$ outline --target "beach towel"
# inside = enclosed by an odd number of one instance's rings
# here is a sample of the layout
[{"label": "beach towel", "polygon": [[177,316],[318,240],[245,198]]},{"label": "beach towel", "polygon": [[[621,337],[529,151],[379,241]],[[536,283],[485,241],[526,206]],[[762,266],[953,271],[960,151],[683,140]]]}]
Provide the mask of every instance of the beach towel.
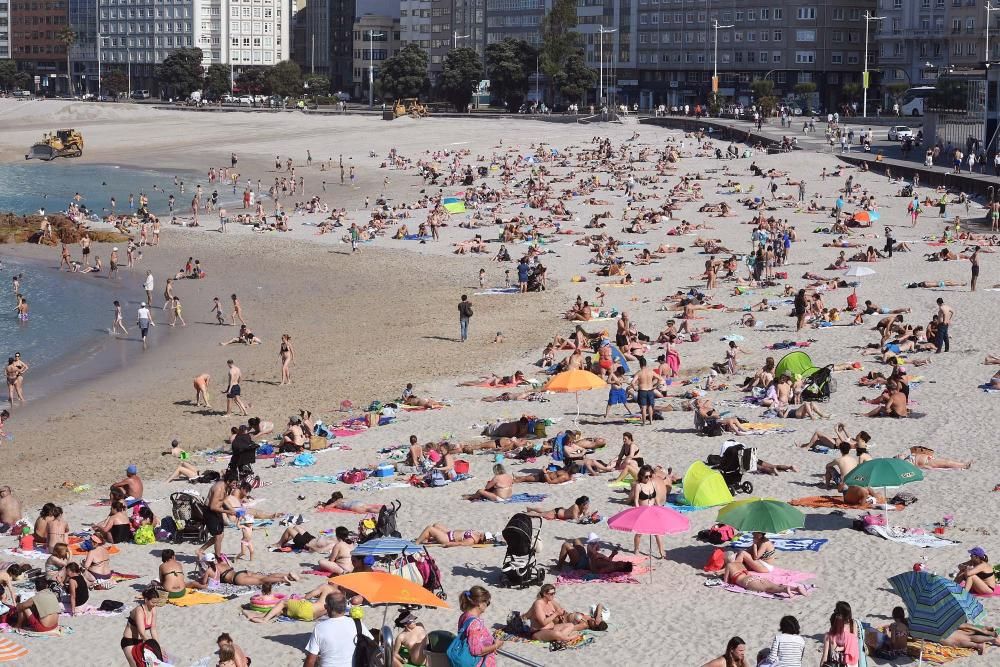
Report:
[{"label": "beach towel", "polygon": [[[85,605],[76,607],[76,616],[87,615],[105,617],[121,616],[131,611],[132,607],[123,607],[117,611],[114,612],[104,611],[93,605]],[[70,610],[67,608],[59,615],[64,616],[70,616]]]},{"label": "beach towel", "polygon": [[[496,628],[493,634],[494,638],[501,640],[506,643],[526,643],[541,646],[556,644],[555,642],[544,642],[528,638],[523,636],[510,633],[505,628]],[[558,650],[577,649],[588,645],[594,642],[595,638],[591,635],[582,634],[575,640],[568,642],[562,642],[558,643]],[[557,650],[554,647],[550,650]]]},{"label": "beach towel", "polygon": [[[508,499],[501,501],[507,503],[535,503],[543,501],[548,497],[548,494],[539,494],[519,493],[513,495]],[[484,499],[478,498],[473,501],[479,501]]]},{"label": "beach towel", "polygon": [[[76,556],[86,556],[88,550],[82,548],[82,544],[70,544],[69,547],[70,554]],[[120,549],[114,545],[107,545],[108,553],[112,555],[120,553]]]},{"label": "beach towel", "polygon": [[[788,570],[775,567],[774,570],[768,573],[754,573],[755,575],[769,580],[775,583],[783,585],[791,585],[801,583],[817,576],[811,573]],[[761,592],[749,591],[743,588],[730,584],[722,584],[721,588],[733,592],[774,599],[787,600],[792,599],[787,597]]]},{"label": "beach towel", "polygon": [[50,554],[44,551],[35,550],[27,551],[21,551],[20,549],[12,548],[2,549],[2,553],[9,556],[31,560],[47,560]]},{"label": "beach towel", "polygon": [[9,626],[5,626],[3,631],[20,635],[27,637],[38,638],[62,638],[74,634],[73,628],[69,626],[60,625],[51,630],[43,632],[38,632],[31,630],[19,628],[14,628]]},{"label": "beach towel", "polygon": [[960,658],[971,656],[977,653],[972,649],[950,647],[934,642],[910,638],[907,642],[907,656],[917,660],[923,651],[923,659],[926,663],[935,664],[944,664]]},{"label": "beach towel", "polygon": [[320,482],[334,484],[339,482],[339,475],[335,474],[331,475],[308,475],[296,477],[292,481],[293,483],[314,482]]},{"label": "beach towel", "polygon": [[[788,503],[794,506],[817,508],[856,509],[860,510],[863,509],[870,510],[874,507],[870,505],[852,505],[845,503],[840,496],[819,495],[817,496],[809,496],[792,500]],[[895,505],[894,508],[898,511],[904,509],[905,505]]]},{"label": "beach towel", "polygon": [[168,599],[168,603],[180,607],[187,607],[199,605],[214,604],[225,602],[225,597],[221,595],[201,592],[194,589],[186,589],[185,596],[178,598]]},{"label": "beach towel", "polygon": [[8,639],[0,637],[0,662],[12,662],[18,660],[27,656],[29,652],[26,648]]},{"label": "beach towel", "polygon": [[328,578],[335,576],[333,573],[326,571],[318,569],[312,568],[314,569],[307,569],[302,571],[302,574],[321,577]]},{"label": "beach towel", "polygon": [[[822,546],[828,542],[828,539],[803,538],[794,538],[768,537],[777,551],[799,552],[810,551],[818,552]],[[752,544],[752,534],[745,533],[740,535],[737,539],[730,543],[729,547],[742,549],[749,548]]]},{"label": "beach towel", "polygon": [[515,294],[520,292],[520,287],[510,287],[508,288],[489,288],[483,291],[473,293],[477,296],[488,295],[492,295]]},{"label": "beach towel", "polygon": [[316,509],[317,512],[326,513],[336,513],[359,514],[363,514],[354,511],[331,506],[327,506]]},{"label": "beach towel", "polygon": [[650,573],[649,561],[647,557],[620,553],[615,557],[618,562],[630,562],[634,565],[631,573],[618,572],[599,574],[586,570],[566,570],[560,573],[556,581],[557,585],[600,583],[640,584],[635,575]]},{"label": "beach towel", "polygon": [[881,526],[872,525],[864,527],[866,533],[878,536],[890,541],[907,544],[921,548],[938,548],[952,546],[958,543],[957,542],[939,537],[932,534],[916,534],[909,532],[906,528],[895,526]]}]

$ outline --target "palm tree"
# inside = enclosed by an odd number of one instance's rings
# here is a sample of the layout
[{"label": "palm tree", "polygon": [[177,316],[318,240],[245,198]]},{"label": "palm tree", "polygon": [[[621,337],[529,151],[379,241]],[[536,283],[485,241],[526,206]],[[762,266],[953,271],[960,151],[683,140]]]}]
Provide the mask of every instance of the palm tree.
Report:
[{"label": "palm tree", "polygon": [[59,42],[63,44],[66,50],[68,92],[71,97],[73,94],[71,62],[71,48],[77,38],[77,34],[71,27],[66,26],[59,31],[56,36]]}]

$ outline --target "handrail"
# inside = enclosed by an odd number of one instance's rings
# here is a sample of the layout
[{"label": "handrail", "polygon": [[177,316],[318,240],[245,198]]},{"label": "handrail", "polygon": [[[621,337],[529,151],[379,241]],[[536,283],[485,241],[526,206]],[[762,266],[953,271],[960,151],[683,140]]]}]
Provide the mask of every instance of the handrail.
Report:
[{"label": "handrail", "polygon": [[527,658],[522,657],[516,654],[511,653],[504,649],[499,649],[497,653],[515,662],[532,667],[545,667],[540,663],[535,662]]}]

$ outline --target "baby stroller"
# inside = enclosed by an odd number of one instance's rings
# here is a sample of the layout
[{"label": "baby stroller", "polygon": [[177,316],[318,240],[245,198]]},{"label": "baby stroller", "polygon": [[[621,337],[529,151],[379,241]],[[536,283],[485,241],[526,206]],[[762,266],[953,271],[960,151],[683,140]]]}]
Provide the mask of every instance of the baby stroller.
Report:
[{"label": "baby stroller", "polygon": [[731,493],[735,495],[739,493],[752,494],[754,488],[752,482],[743,479],[743,474],[757,470],[757,448],[749,448],[741,443],[731,440],[723,442],[721,455],[710,455],[706,463],[720,472]]},{"label": "baby stroller", "polygon": [[202,499],[195,495],[183,492],[176,492],[171,494],[170,499],[172,506],[172,517],[177,528],[174,534],[174,542],[179,543],[187,541],[202,543],[208,539],[208,532],[205,523],[205,513],[207,507]]},{"label": "baby stroller", "polygon": [[835,381],[832,376],[833,368],[832,364],[817,370],[808,377],[808,384],[803,388],[802,395],[802,400],[815,401],[827,401],[836,388]]},{"label": "baby stroller", "polygon": [[501,533],[508,547],[501,567],[502,580],[501,585],[522,588],[539,585],[544,581],[545,572],[537,563],[537,548],[543,519],[522,513],[513,515]]},{"label": "baby stroller", "polygon": [[401,536],[397,529],[396,522],[396,516],[402,504],[398,501],[393,501],[388,504],[383,506],[374,522],[369,518],[362,520],[359,524],[359,543],[363,543],[377,538],[390,537],[400,538]]}]

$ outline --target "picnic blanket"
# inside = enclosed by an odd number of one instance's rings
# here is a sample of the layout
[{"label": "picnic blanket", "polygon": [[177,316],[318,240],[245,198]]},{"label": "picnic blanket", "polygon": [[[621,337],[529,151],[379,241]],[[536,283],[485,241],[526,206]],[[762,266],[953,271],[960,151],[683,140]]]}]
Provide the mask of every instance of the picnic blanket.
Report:
[{"label": "picnic blanket", "polygon": [[[856,509],[865,509],[870,510],[874,507],[870,505],[853,505],[845,503],[841,496],[820,495],[816,496],[809,496],[792,500],[788,503],[794,506],[817,508]],[[896,511],[904,509],[905,505],[894,505]]]},{"label": "picnic blanket", "polygon": [[567,642],[543,642],[538,640],[534,640],[524,636],[512,634],[503,628],[498,628],[493,631],[494,638],[501,640],[506,643],[527,643],[539,646],[544,646],[554,644],[558,644],[558,650],[577,649],[588,645],[594,642],[595,638],[591,635],[585,634],[580,635],[577,639]]},{"label": "picnic blanket", "polygon": [[29,652],[28,649],[6,638],[0,637],[0,662],[12,662],[18,660],[27,656]]},{"label": "picnic blanket", "polygon": [[[801,552],[808,551],[818,552],[822,546],[828,542],[828,539],[805,538],[791,538],[773,537],[767,536],[774,546],[777,551]],[[752,533],[743,533],[728,545],[733,548],[749,548],[752,544]]]},{"label": "picnic blanket", "polygon": [[180,607],[187,607],[199,605],[223,603],[225,600],[225,596],[217,594],[207,593],[188,588],[184,597],[168,599],[168,603]]},{"label": "picnic blanket", "polygon": [[907,528],[895,526],[865,526],[865,533],[878,536],[890,541],[907,544],[921,548],[940,548],[956,545],[956,541],[945,539],[932,534],[924,533],[913,533]]},{"label": "picnic blanket", "polygon": [[560,585],[598,583],[637,584],[641,582],[634,575],[650,573],[649,561],[647,557],[627,554],[618,554],[615,558],[619,561],[630,562],[634,565],[631,573],[617,572],[599,574],[586,570],[566,570],[560,573],[555,584]]}]

